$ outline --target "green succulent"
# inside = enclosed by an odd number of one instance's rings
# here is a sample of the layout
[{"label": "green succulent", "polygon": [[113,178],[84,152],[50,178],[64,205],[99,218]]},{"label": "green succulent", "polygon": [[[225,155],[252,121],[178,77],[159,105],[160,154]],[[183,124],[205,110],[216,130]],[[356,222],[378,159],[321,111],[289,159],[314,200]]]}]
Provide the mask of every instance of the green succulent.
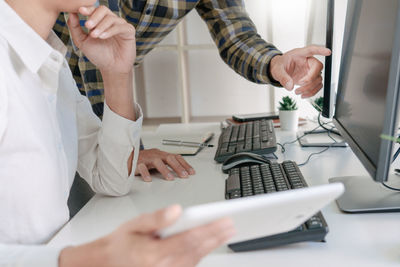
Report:
[{"label": "green succulent", "polygon": [[281,102],[279,102],[280,105],[279,110],[286,111],[297,110],[298,108],[295,100],[288,96],[284,96],[286,97],[283,97]]},{"label": "green succulent", "polygon": [[323,102],[324,98],[322,96],[317,98],[314,100],[315,101],[311,103],[314,108],[319,112],[322,112],[323,108]]}]

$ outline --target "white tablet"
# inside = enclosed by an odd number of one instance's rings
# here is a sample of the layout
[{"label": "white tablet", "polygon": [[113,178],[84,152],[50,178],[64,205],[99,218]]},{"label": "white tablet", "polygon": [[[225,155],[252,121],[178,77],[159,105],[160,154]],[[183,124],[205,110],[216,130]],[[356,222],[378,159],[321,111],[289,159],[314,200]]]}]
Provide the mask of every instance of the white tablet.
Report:
[{"label": "white tablet", "polygon": [[229,217],[233,220],[236,231],[236,235],[227,242],[231,243],[238,242],[281,233],[293,230],[314,215],[326,205],[340,196],[344,191],[344,186],[340,183],[334,183],[325,185],[309,187],[301,189],[291,190],[269,194],[265,194],[242,198],[204,204],[187,208],[183,212],[181,216],[176,223],[164,229],[159,233],[160,237],[164,238],[198,226],[206,224],[223,217]]}]

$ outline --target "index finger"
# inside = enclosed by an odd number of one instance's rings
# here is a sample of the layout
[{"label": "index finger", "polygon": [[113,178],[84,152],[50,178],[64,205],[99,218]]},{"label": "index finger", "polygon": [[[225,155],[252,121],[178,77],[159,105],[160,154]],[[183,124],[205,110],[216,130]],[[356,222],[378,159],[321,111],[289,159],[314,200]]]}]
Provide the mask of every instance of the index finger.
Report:
[{"label": "index finger", "polygon": [[67,23],[69,27],[72,39],[75,45],[79,48],[80,48],[82,43],[87,37],[87,35],[80,26],[79,19],[78,15],[74,13],[70,13],[69,16]]},{"label": "index finger", "polygon": [[315,55],[328,56],[332,55],[331,54],[331,50],[327,48],[319,46],[315,46],[309,46],[304,48],[300,48],[298,53],[306,57],[311,57]]}]

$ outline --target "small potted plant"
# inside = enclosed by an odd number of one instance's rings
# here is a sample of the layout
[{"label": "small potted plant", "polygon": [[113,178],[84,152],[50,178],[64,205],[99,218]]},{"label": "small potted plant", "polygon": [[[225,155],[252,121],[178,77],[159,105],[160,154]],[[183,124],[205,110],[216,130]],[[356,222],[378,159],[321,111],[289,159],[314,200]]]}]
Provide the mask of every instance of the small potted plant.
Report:
[{"label": "small potted plant", "polygon": [[319,113],[322,112],[323,108],[323,103],[324,99],[322,96],[317,98],[311,103],[312,105]]},{"label": "small potted plant", "polygon": [[299,117],[298,112],[298,108],[295,100],[288,96],[284,96],[286,97],[283,97],[281,102],[279,102],[280,106],[279,108],[279,112],[280,126],[282,130],[291,131],[296,131],[298,127],[298,119]]}]

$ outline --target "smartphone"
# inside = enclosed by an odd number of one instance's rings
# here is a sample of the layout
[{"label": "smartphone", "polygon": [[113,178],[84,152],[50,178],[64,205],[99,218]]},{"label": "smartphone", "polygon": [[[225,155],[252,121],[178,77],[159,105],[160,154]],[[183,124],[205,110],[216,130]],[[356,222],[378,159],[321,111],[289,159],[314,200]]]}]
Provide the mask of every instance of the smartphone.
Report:
[{"label": "smartphone", "polygon": [[279,117],[279,113],[277,112],[270,112],[266,113],[257,113],[251,114],[233,115],[232,118],[233,120],[239,122],[245,122],[258,120],[263,119],[271,119],[271,120],[280,118]]}]

